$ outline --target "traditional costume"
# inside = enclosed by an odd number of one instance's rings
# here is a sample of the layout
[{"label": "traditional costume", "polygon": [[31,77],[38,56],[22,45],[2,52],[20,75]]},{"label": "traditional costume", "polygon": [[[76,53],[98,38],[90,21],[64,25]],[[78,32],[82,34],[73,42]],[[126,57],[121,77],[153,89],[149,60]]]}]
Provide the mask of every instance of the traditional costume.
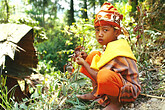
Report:
[{"label": "traditional costume", "polygon": [[[122,39],[114,41],[110,42],[109,42],[103,54],[102,53],[98,51],[94,51],[87,56],[86,60],[90,67],[91,68],[97,71],[97,83],[82,65],[80,72],[84,73],[87,77],[89,77],[92,81],[96,83],[96,85],[93,90],[92,93],[98,100],[99,97],[99,103],[106,106],[107,105],[111,102],[108,96],[106,95],[113,96],[118,96],[119,102],[123,103],[134,102],[137,97],[140,93],[141,89],[139,82],[139,75],[138,70],[136,64],[136,59],[133,54],[129,45],[126,40]],[[114,6],[109,3],[104,3],[99,12],[96,16],[94,24],[96,26],[111,25],[116,27],[121,30],[120,24],[120,20],[122,20],[122,15],[118,13],[117,9],[113,7]]]}]

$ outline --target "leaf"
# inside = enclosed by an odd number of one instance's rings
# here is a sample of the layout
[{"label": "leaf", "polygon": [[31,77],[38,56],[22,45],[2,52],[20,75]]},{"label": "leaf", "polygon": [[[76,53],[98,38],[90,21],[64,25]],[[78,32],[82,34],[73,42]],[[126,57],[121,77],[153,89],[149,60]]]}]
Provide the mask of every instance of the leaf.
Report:
[{"label": "leaf", "polygon": [[27,105],[26,107],[25,103],[23,103],[20,105],[20,109],[21,108],[25,110],[27,110]]},{"label": "leaf", "polygon": [[35,91],[31,96],[31,98],[35,98],[39,96],[38,92],[37,91],[36,89]]},{"label": "leaf", "polygon": [[64,97],[60,103],[59,106],[63,106],[61,105],[66,101],[67,97]]},{"label": "leaf", "polygon": [[19,110],[18,103],[16,101],[14,104],[14,108],[11,110]]},{"label": "leaf", "polygon": [[62,84],[62,91],[64,96],[67,96],[67,90],[64,84]]},{"label": "leaf", "polygon": [[88,108],[85,106],[77,105],[79,106],[75,106],[77,110],[78,109],[85,110]]},{"label": "leaf", "polygon": [[55,90],[59,89],[58,88],[58,84],[55,85]]}]

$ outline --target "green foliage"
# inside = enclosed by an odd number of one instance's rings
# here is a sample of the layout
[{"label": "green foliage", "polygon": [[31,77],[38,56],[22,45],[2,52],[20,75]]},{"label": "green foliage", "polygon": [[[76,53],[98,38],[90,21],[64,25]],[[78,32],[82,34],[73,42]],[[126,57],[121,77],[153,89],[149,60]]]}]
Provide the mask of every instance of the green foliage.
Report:
[{"label": "green foliage", "polygon": [[[77,98],[75,94],[82,94],[91,92],[91,84],[89,78],[78,72],[80,67],[75,63],[72,64],[75,70],[73,74],[71,74],[67,71],[63,73],[63,67],[67,61],[72,61],[68,56],[74,53],[74,48],[81,45],[85,47],[85,51],[89,54],[92,50],[98,50],[102,47],[98,43],[95,38],[95,31],[93,25],[93,19],[89,17],[89,21],[85,21],[85,19],[79,19],[77,20],[69,26],[60,19],[56,19],[55,15],[57,11],[52,12],[48,9],[57,9],[57,7],[52,4],[48,4],[51,6],[46,8],[48,14],[49,12],[49,17],[44,19],[45,21],[44,27],[40,27],[43,19],[40,15],[44,14],[41,6],[36,7],[36,9],[32,10],[28,10],[29,14],[36,15],[38,17],[27,18],[29,17],[21,18],[16,20],[12,19],[14,23],[20,23],[27,24],[35,28],[35,45],[39,54],[39,62],[37,71],[43,74],[44,80],[34,88],[31,87],[30,90],[34,92],[32,96],[28,99],[23,99],[23,102],[13,102],[6,97],[7,92],[5,89],[0,91],[2,95],[0,95],[2,101],[2,96],[4,102],[0,105],[7,109],[19,110],[20,109],[30,109],[34,110],[43,109],[67,109],[71,110],[78,109],[88,109],[103,108],[98,106],[96,102],[85,102]],[[162,0],[158,0],[155,4],[147,4],[150,0],[145,0],[145,3],[140,0],[139,4],[142,10],[147,9],[147,16],[142,16],[143,19],[139,16],[140,14],[136,9],[128,4],[128,0],[117,0],[121,3],[116,2],[113,0],[113,2],[118,11],[124,15],[123,24],[126,27],[130,34],[130,40],[129,42],[137,60],[138,67],[140,75],[140,80],[142,87],[142,93],[147,93],[147,94],[163,96],[164,94],[164,80],[165,66],[164,53],[165,41],[163,29],[164,14],[162,14],[164,8],[162,4]],[[139,31],[134,32],[134,27],[138,25],[143,26],[141,37],[137,38]],[[133,8],[134,8],[134,16],[130,16],[130,14]],[[4,15],[0,13],[0,19],[2,20]],[[48,40],[43,40],[47,36]],[[92,1],[92,6],[95,6],[93,2]],[[30,103],[27,106],[26,103]],[[33,1],[33,3],[38,1]],[[102,3],[103,1],[99,2]],[[0,10],[5,11],[1,9]]]},{"label": "green foliage", "polygon": [[[164,86],[162,77],[164,77],[164,75],[163,73],[165,72],[163,60],[164,58],[163,52],[164,53],[163,45],[162,44],[164,41],[161,43],[162,42],[158,42],[160,37],[162,36],[162,34],[158,32],[156,32],[149,30],[144,30],[144,34],[146,35],[140,39],[140,40],[136,47],[134,47],[135,55],[138,61],[138,66],[140,74],[140,78],[142,86],[142,93],[152,94],[159,95],[159,96],[162,95],[164,90],[163,90],[161,86],[165,87]],[[144,44],[142,43],[141,43],[144,38],[145,37],[147,37],[147,36],[151,37],[146,39]],[[159,91],[156,90],[160,89],[159,90]]]},{"label": "green foliage", "polygon": [[126,2],[122,1],[123,2],[115,3],[114,5],[117,9],[119,12],[120,13],[122,13],[123,17],[123,21],[122,22],[125,27],[128,27],[128,25],[130,29],[131,28],[130,25],[131,27],[134,22],[135,24],[135,22],[134,18],[129,15],[132,9],[132,6],[128,4],[130,3]]},{"label": "green foliage", "polygon": [[85,21],[85,19],[79,19],[78,21],[71,26],[70,25],[70,30],[73,34],[75,38],[78,38],[78,41],[76,43],[78,44],[75,46],[79,46],[80,45],[85,47],[85,50],[88,54],[91,50],[95,50],[99,48],[97,47],[100,47],[98,43],[95,38],[95,32],[93,24],[93,20]]},{"label": "green foliage", "polygon": [[[44,73],[46,74],[42,77],[41,76],[40,79],[43,78],[42,83],[38,84],[37,84],[35,88],[31,88],[29,89],[33,89],[34,93],[31,95],[30,99],[25,98],[24,100],[23,98],[23,102],[17,103],[19,102],[11,103],[8,101],[6,101],[7,106],[9,106],[8,108],[11,110],[15,110],[26,109],[31,110],[45,109],[49,110],[50,109],[71,109],[69,110],[76,109],[81,109],[79,108],[88,109],[94,107],[93,104],[96,102],[94,102],[89,105],[85,102],[81,101],[77,99],[76,94],[82,94],[82,93],[91,91],[90,87],[91,85],[90,80],[85,77],[81,73],[80,75],[77,69],[73,74],[71,74],[67,72],[64,73],[60,71],[49,70],[51,71],[46,71],[50,74]],[[2,103],[3,105],[5,104],[3,103]],[[28,104],[28,105],[26,104],[27,102]]]},{"label": "green foliage", "polygon": [[164,13],[165,9],[164,2],[163,0],[159,0],[152,2],[149,0],[145,0],[147,1],[143,3],[144,7],[145,9],[146,7],[147,13],[147,17],[145,19],[145,24],[148,26],[146,27],[152,30],[157,30],[164,31],[165,24],[164,23],[165,19],[165,15]]},{"label": "green foliage", "polygon": [[[140,4],[137,14],[135,19],[136,19],[138,18],[138,21],[136,20],[133,22],[131,20],[127,19],[127,22],[131,22],[131,25],[134,27],[131,27],[128,25],[131,39],[130,43],[133,51],[137,60],[138,70],[139,68],[140,79],[142,87],[142,93],[160,95],[164,94],[161,86],[163,85],[164,88],[163,80],[161,78],[165,76],[161,73],[164,73],[164,63],[163,58],[164,60],[164,55],[163,55],[165,50],[164,49],[163,50],[165,41],[164,36],[162,31],[158,31],[150,30],[152,28],[150,28],[146,25],[144,25],[148,22],[144,19],[147,19],[148,17],[146,13],[146,9],[143,7],[146,7],[146,4]],[[159,89],[159,92],[156,90]],[[158,83],[159,81],[159,85]]]},{"label": "green foliage", "polygon": [[0,109],[3,109],[1,108],[6,109],[7,109],[7,110],[12,108],[12,101],[13,101],[12,97],[8,95],[10,91],[12,92],[11,95],[12,95],[14,91],[13,92],[14,87],[12,88],[10,88],[12,89],[8,91],[7,87],[5,86],[6,82],[6,78],[8,77],[4,77],[2,74],[0,77]]},{"label": "green foliage", "polygon": [[52,28],[47,29],[47,34],[48,40],[38,44],[36,46],[38,50],[40,57],[38,58],[46,63],[47,63],[50,61],[51,61],[51,65],[55,67],[54,69],[57,71],[58,70],[63,71],[63,67],[66,63],[69,57],[68,56],[73,53],[75,47],[80,45],[85,47],[86,52],[88,53],[92,50],[93,50],[97,49],[98,45],[97,41],[95,39],[95,34],[93,25],[91,23],[92,21],[85,22],[85,20],[83,19],[79,19],[77,22],[70,26],[64,25],[64,24],[60,26],[59,24],[55,24],[55,26],[52,26]]},{"label": "green foliage", "polygon": [[49,28],[45,31],[47,31],[47,34],[48,40],[45,41],[36,45],[37,49],[39,53],[39,58],[41,61],[45,61],[47,64],[50,60],[51,61],[50,65],[54,66],[56,71],[59,70],[63,71],[63,67],[66,63],[68,59],[68,55],[72,54],[75,47],[76,42],[76,38],[72,37],[74,35],[69,35],[68,33],[64,31],[64,25],[59,26],[59,24],[55,24],[55,25],[51,27],[53,28]]},{"label": "green foliage", "polygon": [[28,3],[31,4],[32,4],[32,9],[30,10],[25,11],[32,17],[30,18],[36,19],[34,20],[39,21],[41,27],[42,25],[44,28],[45,24],[45,16],[48,12],[47,13],[47,8],[51,2],[50,0],[42,0],[38,1],[34,0],[28,0]]}]

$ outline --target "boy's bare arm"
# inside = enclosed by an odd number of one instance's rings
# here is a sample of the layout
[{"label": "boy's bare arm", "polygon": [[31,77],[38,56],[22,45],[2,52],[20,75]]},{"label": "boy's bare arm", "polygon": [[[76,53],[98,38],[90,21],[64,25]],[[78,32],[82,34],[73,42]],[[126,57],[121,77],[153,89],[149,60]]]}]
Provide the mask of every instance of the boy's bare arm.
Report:
[{"label": "boy's bare arm", "polygon": [[78,56],[76,62],[80,65],[84,66],[88,72],[92,77],[96,82],[97,76],[97,71],[94,70],[90,68],[90,66],[83,58],[79,57]]}]

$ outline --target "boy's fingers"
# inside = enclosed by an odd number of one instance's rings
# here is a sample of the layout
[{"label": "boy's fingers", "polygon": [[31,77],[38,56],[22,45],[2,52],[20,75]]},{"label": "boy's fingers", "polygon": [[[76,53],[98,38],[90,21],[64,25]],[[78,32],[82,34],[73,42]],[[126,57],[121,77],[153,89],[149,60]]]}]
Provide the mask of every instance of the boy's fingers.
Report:
[{"label": "boy's fingers", "polygon": [[77,57],[76,60],[77,63],[79,59],[80,61],[80,57]]}]

